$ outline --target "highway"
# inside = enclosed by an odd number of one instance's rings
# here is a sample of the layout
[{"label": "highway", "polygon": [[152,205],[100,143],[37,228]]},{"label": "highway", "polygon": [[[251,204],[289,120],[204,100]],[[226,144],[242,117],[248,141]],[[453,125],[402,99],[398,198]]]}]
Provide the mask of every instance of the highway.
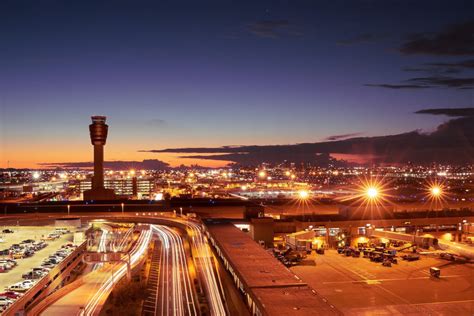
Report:
[{"label": "highway", "polygon": [[212,260],[213,256],[206,239],[199,224],[188,219],[185,224],[188,226],[188,234],[191,238],[191,243],[195,253],[193,257],[198,271],[201,275],[201,279],[204,281],[205,291],[208,298],[211,315],[226,315],[226,310],[223,302],[222,285],[218,278],[218,274]]},{"label": "highway", "polygon": [[157,295],[155,311],[155,315],[198,315],[194,293],[187,262],[187,258],[184,247],[182,237],[174,229],[161,225],[152,225],[151,227],[154,233],[158,235],[162,243],[161,252],[161,263],[159,281]]},{"label": "highway", "polygon": [[[40,315],[64,315],[68,314],[75,315],[98,315],[102,306],[112,290],[114,286],[127,272],[127,266],[125,262],[111,264],[106,264],[102,267],[84,276],[82,285],[70,292],[53,303],[44,310]],[[132,268],[138,264],[145,253],[151,240],[152,233],[151,229],[143,229],[140,234],[136,243],[130,252],[130,261]]]},{"label": "highway", "polygon": [[[143,213],[130,214],[116,213],[99,213],[91,214],[83,213],[81,214],[75,213],[73,217],[78,217],[85,221],[99,219],[110,220],[112,223],[114,220],[135,222],[146,221],[156,221],[163,225],[174,226],[179,226],[186,230],[188,235],[193,255],[194,264],[198,278],[201,280],[208,302],[211,315],[226,315],[222,286],[217,273],[213,260],[213,255],[207,243],[207,240],[202,231],[202,227],[200,223],[190,218],[176,216],[172,214],[168,215],[153,213]],[[98,291],[105,293],[111,289],[111,283],[101,290],[103,284],[107,283],[113,271],[115,277],[119,266],[112,269],[110,264],[105,264],[104,267],[97,267],[90,274],[94,273],[96,279],[90,282],[89,291]],[[58,214],[44,214],[12,215],[0,217],[0,219],[5,220],[5,224],[10,223],[14,225],[18,223],[39,222],[49,223],[53,220],[62,217]],[[102,233],[98,239],[96,251],[113,250],[117,248],[124,248],[127,243],[125,242],[131,231],[127,231],[120,241],[108,243],[109,237],[112,230],[109,225],[101,225]],[[85,306],[91,296],[86,294],[81,303],[76,305],[75,313],[80,306]],[[159,234],[157,229],[152,229],[156,234],[167,235],[167,239],[172,240],[169,236],[170,232],[162,228]],[[45,310],[45,315],[58,315],[61,313],[50,313]],[[94,278],[94,276],[85,275],[84,279]],[[53,311],[53,307],[47,310]],[[107,297],[105,294],[100,297]]]}]

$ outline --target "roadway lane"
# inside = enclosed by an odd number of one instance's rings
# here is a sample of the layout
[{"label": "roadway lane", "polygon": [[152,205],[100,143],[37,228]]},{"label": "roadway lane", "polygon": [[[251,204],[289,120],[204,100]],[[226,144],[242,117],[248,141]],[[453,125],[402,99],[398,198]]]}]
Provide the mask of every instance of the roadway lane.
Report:
[{"label": "roadway lane", "polygon": [[223,293],[221,281],[218,279],[219,275],[215,266],[213,263],[213,255],[210,249],[206,238],[202,232],[202,228],[201,225],[191,220],[186,220],[185,224],[188,226],[188,234],[191,239],[191,244],[193,248],[193,257],[201,279],[204,281],[204,287],[209,303],[211,315],[226,315],[226,309],[223,302]]},{"label": "roadway lane", "polygon": [[185,251],[182,237],[174,229],[161,225],[151,225],[152,229],[159,237],[162,244],[161,251],[161,262],[159,282],[159,288],[157,292],[157,305],[155,315],[187,315],[192,316],[198,314],[194,293],[194,289],[192,285]]},{"label": "roadway lane", "polygon": [[[98,315],[107,298],[115,285],[120,279],[126,275],[127,271],[127,265],[121,262],[113,264],[104,264],[104,266],[84,276],[82,285],[53,303],[44,310],[40,315],[52,315],[56,316],[63,315]],[[131,264],[132,268],[138,264],[147,250],[151,237],[151,229],[143,229],[136,243],[130,252]]]},{"label": "roadway lane", "polygon": [[[113,221],[115,220],[139,223],[140,221],[157,222],[172,226],[179,226],[186,229],[189,237],[193,255],[194,265],[197,270],[197,274],[204,286],[204,290],[209,304],[211,315],[226,315],[226,309],[224,303],[224,292],[211,256],[213,256],[203,232],[201,223],[195,220],[184,217],[179,217],[171,212],[166,213],[148,212],[125,213],[117,212],[98,212],[96,213],[75,213],[70,215],[79,218],[84,222],[100,219]],[[16,224],[18,221],[25,224],[42,222],[43,223],[52,223],[56,218],[67,217],[66,214],[44,213],[36,213],[34,214],[20,214],[16,215],[0,216],[0,220],[4,220],[5,223],[9,223]]]}]

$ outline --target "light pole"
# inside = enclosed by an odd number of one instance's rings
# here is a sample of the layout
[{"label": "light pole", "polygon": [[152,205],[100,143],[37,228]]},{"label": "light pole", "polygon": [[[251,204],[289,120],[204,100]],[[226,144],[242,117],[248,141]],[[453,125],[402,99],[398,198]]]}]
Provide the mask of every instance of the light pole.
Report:
[{"label": "light pole", "polygon": [[124,214],[124,203],[123,202],[121,203],[122,215]]},{"label": "light pole", "polygon": [[68,213],[68,217],[70,214],[70,206],[68,203],[67,207]]}]

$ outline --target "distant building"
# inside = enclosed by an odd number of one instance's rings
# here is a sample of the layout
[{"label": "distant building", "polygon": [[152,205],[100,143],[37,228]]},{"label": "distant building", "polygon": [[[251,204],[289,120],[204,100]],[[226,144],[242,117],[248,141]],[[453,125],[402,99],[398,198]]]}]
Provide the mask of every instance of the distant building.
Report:
[{"label": "distant building", "polygon": [[[135,178],[131,179],[104,179],[104,187],[107,189],[114,190],[115,194],[120,197],[151,198],[151,195],[154,191],[154,182],[150,179],[138,179]],[[91,180],[81,180],[79,183],[79,187],[80,193],[91,189]],[[134,181],[136,181],[136,192],[134,189]]]}]

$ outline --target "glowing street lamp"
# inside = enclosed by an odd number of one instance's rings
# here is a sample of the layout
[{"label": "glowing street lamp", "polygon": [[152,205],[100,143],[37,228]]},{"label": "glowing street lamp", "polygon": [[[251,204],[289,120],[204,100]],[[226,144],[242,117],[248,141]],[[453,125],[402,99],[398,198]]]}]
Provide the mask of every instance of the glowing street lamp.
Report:
[{"label": "glowing street lamp", "polygon": [[136,172],[134,169],[131,169],[129,172],[129,173],[131,176],[135,176]]},{"label": "glowing street lamp", "polygon": [[442,188],[439,186],[435,185],[430,188],[430,194],[434,197],[436,198],[441,196],[443,192],[442,193]]},{"label": "glowing street lamp", "polygon": [[373,200],[377,199],[379,195],[379,190],[374,186],[372,186],[367,188],[366,195],[369,200]]},{"label": "glowing street lamp", "polygon": [[302,190],[298,191],[298,197],[303,200],[305,200],[309,198],[309,192],[306,190]]},{"label": "glowing street lamp", "polygon": [[34,172],[32,176],[34,180],[36,180],[40,178],[40,174],[38,172]]},{"label": "glowing street lamp", "polygon": [[265,178],[266,176],[266,172],[263,170],[259,172],[258,175],[260,178]]}]

